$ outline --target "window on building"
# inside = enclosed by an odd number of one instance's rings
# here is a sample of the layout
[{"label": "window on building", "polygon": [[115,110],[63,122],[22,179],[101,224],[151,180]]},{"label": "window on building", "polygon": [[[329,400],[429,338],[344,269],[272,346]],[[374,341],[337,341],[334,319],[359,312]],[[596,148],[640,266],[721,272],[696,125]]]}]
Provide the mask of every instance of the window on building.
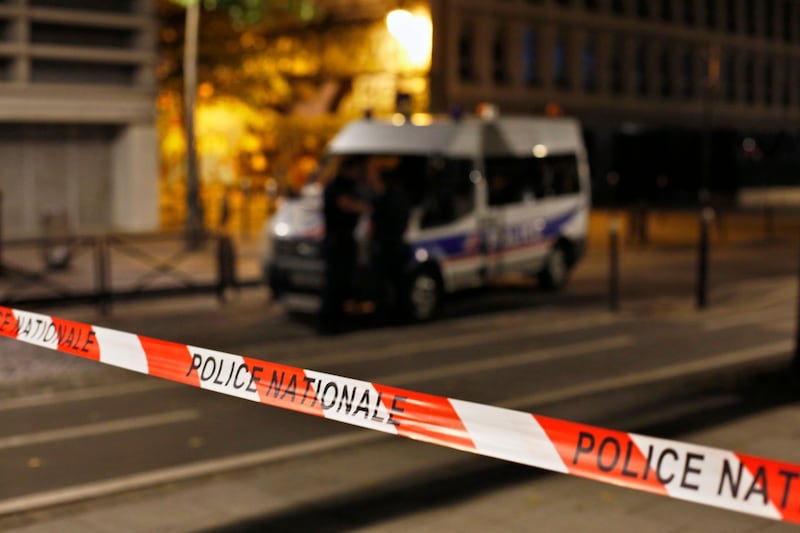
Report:
[{"label": "window on building", "polygon": [[637,0],[636,7],[636,12],[638,17],[643,18],[648,18],[650,15],[650,0]]},{"label": "window on building", "polygon": [[557,0],[557,4],[561,5],[566,7],[570,5],[571,1],[572,0]]},{"label": "window on building", "polygon": [[625,12],[625,0],[612,0],[611,7],[613,13],[620,14],[624,14]]},{"label": "window on building", "polygon": [[[800,81],[800,59],[795,59],[793,67],[791,71],[793,74],[793,78],[795,82]],[[794,97],[794,102],[795,106],[800,106],[800,83],[793,83]]]},{"label": "window on building", "polygon": [[33,7],[44,7],[75,10],[94,11],[122,13],[131,13],[136,11],[136,4],[138,4],[138,0],[29,0],[29,4]]},{"label": "window on building", "polygon": [[[718,26],[717,0],[705,0],[705,23],[707,28],[714,29]],[[690,0],[690,3],[694,3],[694,2]]]},{"label": "window on building", "polygon": [[596,48],[596,37],[593,35],[588,35],[584,43],[582,54],[583,87],[588,91],[593,91],[597,89],[597,71]]},{"label": "window on building", "polygon": [[660,52],[659,60],[661,76],[660,83],[660,94],[665,98],[672,96],[672,88],[673,76],[671,47],[667,44]]},{"label": "window on building", "polygon": [[722,64],[722,77],[724,85],[724,96],[727,101],[731,102],[735,101],[737,96],[736,89],[736,84],[735,55],[731,52],[725,52]]},{"label": "window on building", "polygon": [[568,47],[566,37],[559,31],[553,44],[553,69],[554,81],[557,87],[562,88],[567,88],[569,84]]},{"label": "window on building", "polygon": [[10,29],[11,28],[11,24],[9,20],[0,19],[0,42],[8,41],[11,37],[12,33]]},{"label": "window on building", "polygon": [[782,96],[782,103],[784,107],[791,107],[792,91],[792,62],[791,58],[787,58],[784,63],[783,81],[781,90]]},{"label": "window on building", "polygon": [[505,84],[508,80],[507,54],[506,39],[507,32],[505,28],[499,27],[496,32],[493,40],[492,51],[493,79],[496,84]]},{"label": "window on building", "polygon": [[474,32],[472,26],[468,24],[462,27],[459,37],[458,44],[458,74],[461,81],[475,81],[474,52]]},{"label": "window on building", "polygon": [[682,96],[686,98],[691,98],[695,93],[695,84],[696,86],[694,63],[694,57],[691,50],[683,50],[681,57],[681,74]]},{"label": "window on building", "polygon": [[45,23],[33,22],[30,26],[30,41],[35,44],[46,44],[69,45],[92,47],[126,49],[133,48],[136,42],[136,33],[132,30],[124,28],[95,28],[55,23]]},{"label": "window on building", "polygon": [[610,49],[609,80],[611,91],[616,94],[622,93],[624,89],[623,48],[622,38],[616,34],[612,36]]},{"label": "window on building", "polygon": [[781,16],[783,23],[782,34],[783,32],[783,40],[788,43],[792,41],[792,35],[793,25],[792,21],[793,13],[793,7],[797,0],[783,0],[783,7]]},{"label": "window on building", "polygon": [[599,7],[599,1],[597,0],[585,0],[585,5],[587,9],[592,10],[597,10]]},{"label": "window on building", "polygon": [[733,33],[737,32],[738,21],[737,0],[725,0],[725,12],[727,20],[727,28],[729,32]]},{"label": "window on building", "polygon": [[774,0],[763,0],[764,17],[764,21],[765,29],[764,27],[765,36],[771,39],[775,37],[775,9]]},{"label": "window on building", "polygon": [[639,95],[644,95],[648,93],[647,59],[648,51],[645,43],[641,41],[636,43],[634,50],[634,70],[633,75],[635,92]]},{"label": "window on building", "polygon": [[664,21],[669,22],[673,20],[672,4],[672,0],[661,0],[660,13],[660,18]]},{"label": "window on building", "polygon": [[7,58],[0,57],[0,81],[8,81],[11,77],[11,60]]},{"label": "window on building", "polygon": [[694,25],[696,21],[695,4],[695,0],[683,0],[683,16],[684,22],[688,25]]},{"label": "window on building", "polygon": [[[755,0],[745,0],[745,25],[747,34],[752,35],[756,35],[756,9]],[[765,0],[759,0],[763,2]]]},{"label": "window on building", "polygon": [[749,57],[745,60],[744,77],[745,101],[749,104],[755,103],[755,92],[756,80],[755,63],[753,58]]},{"label": "window on building", "polygon": [[771,60],[767,59],[764,68],[764,102],[767,106],[771,106],[774,104],[775,76],[775,71],[774,66]]},{"label": "window on building", "polygon": [[523,77],[526,84],[530,86],[539,85],[541,80],[540,74],[539,43],[539,34],[536,28],[527,28],[523,34]]},{"label": "window on building", "polygon": [[34,60],[31,64],[31,79],[35,83],[76,84],[122,86],[134,85],[137,69],[134,65],[126,65],[106,63],[51,60]]}]

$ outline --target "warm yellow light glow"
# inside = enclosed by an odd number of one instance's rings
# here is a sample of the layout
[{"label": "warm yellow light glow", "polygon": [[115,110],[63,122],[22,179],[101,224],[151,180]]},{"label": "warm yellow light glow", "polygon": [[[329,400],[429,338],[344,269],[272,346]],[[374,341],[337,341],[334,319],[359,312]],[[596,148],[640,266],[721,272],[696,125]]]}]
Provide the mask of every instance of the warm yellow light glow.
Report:
[{"label": "warm yellow light glow", "polygon": [[432,37],[433,29],[430,14],[422,9],[412,12],[402,9],[397,9],[390,12],[386,18],[387,27],[390,33],[397,41],[406,54],[410,67],[418,69],[429,68],[432,46]]},{"label": "warm yellow light glow", "polygon": [[182,157],[186,149],[186,144],[182,126],[179,124],[175,124],[170,126],[164,134],[162,140],[162,149],[163,153],[166,158],[177,158]]},{"label": "warm yellow light glow", "polygon": [[207,99],[211,98],[214,94],[215,90],[212,84],[207,82],[199,84],[197,92],[198,96],[203,99]]},{"label": "warm yellow light glow", "polygon": [[253,170],[258,172],[262,172],[266,170],[267,166],[267,158],[262,154],[254,154],[250,160],[250,165]]},{"label": "warm yellow light glow", "polygon": [[243,151],[250,152],[252,153],[261,150],[261,141],[259,137],[255,135],[251,132],[246,132],[248,133],[243,134],[240,142],[240,146]]},{"label": "warm yellow light glow", "polygon": [[429,125],[433,123],[433,118],[431,114],[425,113],[414,113],[411,117],[412,124],[420,126],[424,126]]},{"label": "warm yellow light glow", "polygon": [[413,15],[408,11],[404,9],[395,9],[388,14],[386,18],[387,26],[390,32],[395,38],[400,39],[404,36],[406,31],[413,23]]},{"label": "warm yellow light glow", "polygon": [[391,120],[392,124],[396,126],[401,126],[405,124],[406,120],[405,116],[400,113],[396,113],[392,116]]}]

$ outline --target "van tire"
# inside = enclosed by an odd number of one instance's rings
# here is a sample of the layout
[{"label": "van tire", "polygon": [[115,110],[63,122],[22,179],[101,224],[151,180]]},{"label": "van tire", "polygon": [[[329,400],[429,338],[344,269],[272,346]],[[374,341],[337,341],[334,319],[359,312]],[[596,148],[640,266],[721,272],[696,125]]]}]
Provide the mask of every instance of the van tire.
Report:
[{"label": "van tire", "polygon": [[411,273],[408,283],[407,316],[411,322],[428,322],[437,317],[441,309],[443,296],[443,283],[437,269],[431,266],[422,266]]},{"label": "van tire", "polygon": [[549,252],[545,261],[545,265],[538,275],[540,286],[548,290],[557,290],[563,288],[566,284],[569,276],[570,266],[568,253],[565,245],[561,242],[554,245]]}]

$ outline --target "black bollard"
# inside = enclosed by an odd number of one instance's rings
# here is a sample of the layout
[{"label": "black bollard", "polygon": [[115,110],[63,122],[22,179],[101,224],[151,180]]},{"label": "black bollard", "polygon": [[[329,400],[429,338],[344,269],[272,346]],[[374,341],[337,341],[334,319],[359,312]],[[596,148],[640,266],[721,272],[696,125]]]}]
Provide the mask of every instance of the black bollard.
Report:
[{"label": "black bollard", "polygon": [[714,212],[712,208],[708,207],[704,207],[701,211],[700,218],[700,232],[698,250],[698,264],[696,294],[696,305],[698,309],[705,309],[707,305],[708,281],[709,230],[709,228],[714,216]]},{"label": "black bollard", "polygon": [[618,311],[620,307],[619,286],[619,224],[618,219],[612,218],[609,223],[609,307],[611,311]]},{"label": "black bollard", "polygon": [[[798,253],[798,277],[797,300],[796,316],[795,339],[795,344],[793,362],[793,379],[796,384],[800,384],[800,253]],[[800,251],[800,246],[798,248]]]},{"label": "black bollard", "polygon": [[0,276],[5,276],[5,264],[3,258],[3,241],[4,235],[2,223],[3,217],[3,194],[0,190]]},{"label": "black bollard", "polygon": [[111,269],[108,236],[99,236],[94,239],[95,253],[95,275],[97,307],[101,315],[108,316],[111,311]]},{"label": "black bollard", "polygon": [[224,302],[226,298],[226,290],[230,288],[236,288],[237,284],[235,270],[235,254],[232,239],[229,235],[224,234],[220,234],[218,238],[217,255],[217,296],[220,301]]}]

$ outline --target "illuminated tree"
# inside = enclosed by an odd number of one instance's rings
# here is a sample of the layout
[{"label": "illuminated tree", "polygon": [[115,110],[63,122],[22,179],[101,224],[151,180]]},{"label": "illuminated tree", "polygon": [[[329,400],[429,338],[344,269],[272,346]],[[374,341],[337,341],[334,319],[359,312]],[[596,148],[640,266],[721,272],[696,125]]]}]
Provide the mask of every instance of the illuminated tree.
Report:
[{"label": "illuminated tree", "polygon": [[[388,25],[383,6],[369,11],[359,8],[372,0],[316,0],[317,10],[307,11],[311,0],[259,0],[237,4],[257,11],[236,11],[234,2],[199,0],[200,26],[197,54],[196,121],[199,193],[204,212],[195,219],[210,227],[216,224],[218,211],[228,195],[244,194],[258,204],[267,191],[287,192],[291,183],[296,185],[322,152],[328,140],[347,121],[363,116],[368,109],[375,118],[392,116],[397,110],[397,94],[410,95],[409,110],[412,114],[429,110],[428,58],[416,59],[417,48],[430,39],[429,19],[421,22],[413,11],[410,18],[400,19],[399,28]],[[162,223],[173,228],[188,222],[186,148],[182,108],[182,62],[186,12],[170,0],[160,0],[160,8],[159,115],[159,130],[162,136]]]},{"label": "illuminated tree", "polygon": [[203,209],[199,196],[199,183],[195,131],[195,104],[197,88],[197,56],[201,5],[208,10],[222,9],[227,11],[234,25],[256,24],[268,19],[278,22],[293,20],[311,21],[316,13],[313,0],[172,0],[185,8],[183,71],[184,124],[186,139],[187,202],[186,236],[188,245],[193,248],[199,246],[204,239]]}]

